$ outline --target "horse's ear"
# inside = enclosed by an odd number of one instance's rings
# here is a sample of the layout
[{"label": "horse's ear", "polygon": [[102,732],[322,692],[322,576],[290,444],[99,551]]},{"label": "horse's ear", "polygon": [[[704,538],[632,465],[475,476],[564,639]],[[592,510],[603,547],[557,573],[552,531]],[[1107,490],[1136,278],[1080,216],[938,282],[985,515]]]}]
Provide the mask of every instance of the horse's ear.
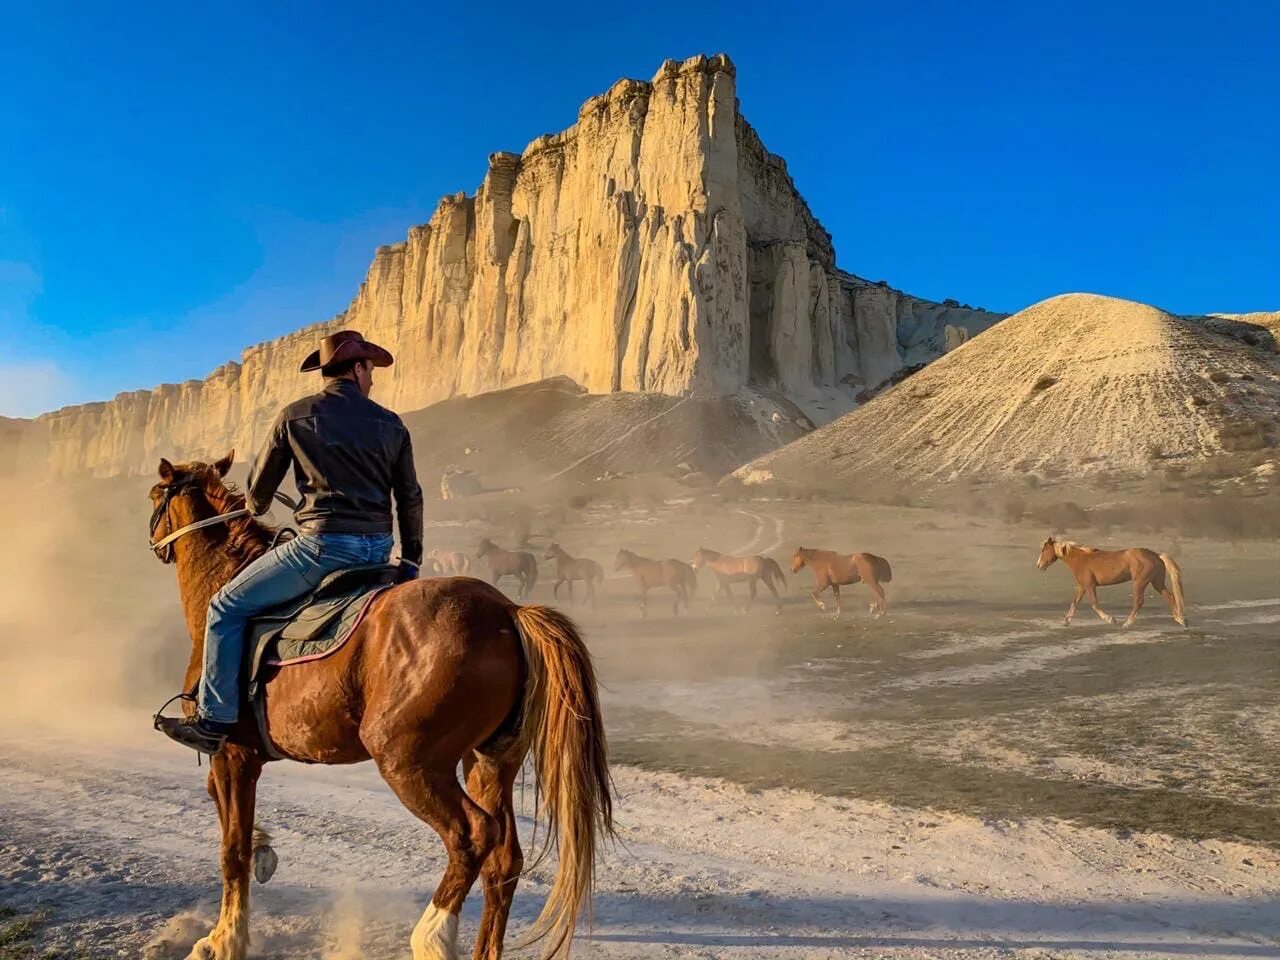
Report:
[{"label": "horse's ear", "polygon": [[216,461],[213,466],[219,477],[225,477],[230,469],[234,461],[235,452],[233,448],[226,456]]},{"label": "horse's ear", "polygon": [[167,483],[172,481],[174,476],[175,471],[173,465],[165,458],[160,459],[158,469],[158,473],[161,479]]}]

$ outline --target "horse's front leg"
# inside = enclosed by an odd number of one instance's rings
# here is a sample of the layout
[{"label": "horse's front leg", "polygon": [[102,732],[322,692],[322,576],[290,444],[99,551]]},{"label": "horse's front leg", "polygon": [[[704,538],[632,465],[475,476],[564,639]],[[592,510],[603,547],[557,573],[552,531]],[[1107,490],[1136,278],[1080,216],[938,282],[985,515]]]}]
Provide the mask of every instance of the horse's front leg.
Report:
[{"label": "horse's front leg", "polygon": [[1080,601],[1085,595],[1085,588],[1077,583],[1074,597],[1065,615],[1064,622],[1064,626],[1069,626],[1076,613],[1077,607]]},{"label": "horse's front leg", "polygon": [[1089,583],[1085,588],[1092,607],[1097,616],[1106,623],[1113,625],[1117,622],[1115,617],[1107,613],[1100,607],[1096,592],[1097,583]]},{"label": "horse's front leg", "polygon": [[249,943],[249,883],[255,840],[254,813],[257,783],[263,764],[256,755],[235,745],[227,744],[212,758],[210,777],[222,824],[221,860],[223,891],[218,922],[212,931],[193,946],[188,960],[246,960]]}]

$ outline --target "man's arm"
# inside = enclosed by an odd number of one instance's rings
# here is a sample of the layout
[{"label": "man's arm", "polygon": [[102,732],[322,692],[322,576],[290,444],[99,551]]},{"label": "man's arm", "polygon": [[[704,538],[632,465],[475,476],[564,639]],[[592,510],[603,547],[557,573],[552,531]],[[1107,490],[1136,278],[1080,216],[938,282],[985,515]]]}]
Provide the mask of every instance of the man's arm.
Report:
[{"label": "man's arm", "polygon": [[405,427],[403,443],[394,467],[393,488],[400,535],[400,556],[416,565],[421,563],[423,551],[423,494],[416,476],[410,435]]},{"label": "man's arm", "polygon": [[250,472],[247,497],[249,505],[255,515],[261,515],[270,508],[274,494],[287,474],[292,458],[292,454],[288,439],[285,418],[283,412],[274,423]]}]

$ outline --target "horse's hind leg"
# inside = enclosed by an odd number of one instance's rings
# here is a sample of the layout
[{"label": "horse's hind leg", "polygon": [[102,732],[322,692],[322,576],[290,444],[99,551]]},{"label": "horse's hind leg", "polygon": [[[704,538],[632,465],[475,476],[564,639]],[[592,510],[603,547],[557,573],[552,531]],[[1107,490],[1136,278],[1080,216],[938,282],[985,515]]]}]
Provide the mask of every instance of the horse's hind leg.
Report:
[{"label": "horse's hind leg", "polygon": [[456,944],[460,909],[479,873],[482,865],[498,841],[500,830],[495,818],[466,795],[456,777],[456,762],[442,761],[433,745],[413,736],[396,741],[392,751],[375,758],[382,776],[407,809],[434,829],[443,840],[449,861],[430,904],[415,927],[410,940],[414,960],[457,960]]},{"label": "horse's hind leg", "polygon": [[1134,578],[1132,585],[1132,608],[1122,625],[1125,629],[1134,623],[1143,604],[1147,585],[1146,578],[1140,575]]},{"label": "horse's hind leg", "polygon": [[499,758],[473,754],[467,771],[467,789],[470,796],[496,819],[499,831],[497,842],[480,868],[485,902],[480,922],[473,960],[499,960],[512,901],[523,866],[523,856],[519,840],[512,793],[514,783],[522,764],[521,750],[513,749]]},{"label": "horse's hind leg", "polygon": [[876,599],[871,603],[871,611],[876,619],[883,617],[887,611],[887,605],[885,592],[878,580],[873,579],[867,581],[867,585],[875,595]]},{"label": "horse's hind leg", "polygon": [[573,584],[573,579],[566,580],[568,590],[569,600],[571,607],[575,604]]},{"label": "horse's hind leg", "polygon": [[774,598],[776,613],[780,615],[782,611],[781,599],[778,591],[771,580],[762,578],[763,582]]},{"label": "horse's hind leg", "polygon": [[743,607],[743,613],[746,613],[754,603],[757,597],[757,580],[754,579],[749,582],[749,595],[747,603]]},{"label": "horse's hind leg", "polygon": [[210,787],[219,811],[222,828],[221,861],[223,889],[218,923],[212,931],[193,946],[189,960],[245,960],[249,944],[249,877],[254,835],[253,825],[257,782],[263,765],[255,755],[233,745],[227,745],[214,756],[210,765]]}]

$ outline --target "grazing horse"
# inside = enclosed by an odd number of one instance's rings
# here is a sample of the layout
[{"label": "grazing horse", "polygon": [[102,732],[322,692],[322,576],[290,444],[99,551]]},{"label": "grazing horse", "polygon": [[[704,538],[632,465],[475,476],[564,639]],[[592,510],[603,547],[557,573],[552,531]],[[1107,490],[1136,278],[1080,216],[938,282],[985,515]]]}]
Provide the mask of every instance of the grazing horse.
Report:
[{"label": "grazing horse", "polygon": [[[512,787],[529,752],[559,858],[558,871],[534,932],[548,937],[548,950],[566,956],[576,920],[592,889],[596,843],[612,832],[610,784],[603,724],[591,656],[571,619],[548,607],[515,605],[489,584],[467,578],[412,580],[380,593],[345,643],[323,658],[277,668],[266,685],[266,724],[276,748],[291,759],[332,765],[374,760],[382,777],[406,808],[441,835],[449,858],[444,874],[410,939],[413,960],[455,960],[459,911],[478,876],[483,879],[484,902],[474,957],[498,960],[515,887],[523,867]],[[192,689],[201,675],[206,614],[211,597],[244,566],[269,549],[275,531],[251,518],[243,496],[222,481],[233,460],[230,455],[214,464],[160,462],[160,482],[152,487],[151,544],[163,562],[176,562],[178,586],[192,645],[183,688]],[[249,946],[249,875],[254,862],[254,815],[257,781],[269,754],[250,711],[243,711],[239,725],[211,760],[207,787],[221,818],[223,892],[217,926],[194,946],[189,960],[244,960]],[[466,786],[460,785],[456,769],[462,763]]]},{"label": "grazing horse", "polygon": [[676,598],[673,604],[673,615],[678,616],[681,605],[688,611],[690,595],[696,590],[696,574],[689,565],[675,559],[657,561],[640,556],[627,549],[620,549],[616,557],[615,570],[628,570],[635,580],[640,591],[639,602],[642,616],[647,615],[647,593],[649,589],[666,586],[675,593]]},{"label": "grazing horse", "polygon": [[1042,544],[1036,567],[1043,571],[1060,558],[1070,569],[1076,581],[1075,596],[1065,615],[1064,624],[1069,625],[1075,614],[1079,601],[1087,595],[1093,610],[1105,623],[1116,624],[1116,618],[1102,610],[1097,600],[1096,587],[1132,582],[1132,608],[1122,626],[1131,627],[1143,605],[1146,589],[1149,585],[1165,599],[1176,622],[1183,627],[1187,626],[1180,568],[1172,558],[1145,548],[1129,548],[1117,551],[1106,551],[1080,545],[1069,540],[1055,540],[1051,535]]},{"label": "grazing horse", "polygon": [[543,559],[554,559],[556,563],[556,581],[553,588],[553,597],[558,598],[558,591],[561,585],[567,583],[570,602],[574,603],[573,585],[574,581],[584,581],[587,596],[583,603],[589,603],[594,610],[596,606],[595,591],[602,585],[604,578],[604,569],[598,562],[587,558],[575,558],[562,549],[559,544],[552,542]]},{"label": "grazing horse", "polygon": [[705,566],[712,570],[718,581],[718,594],[722,594],[736,607],[730,587],[732,583],[747,582],[749,590],[749,602],[741,608],[744,613],[757,597],[757,581],[762,581],[774,596],[776,612],[780,614],[782,609],[780,595],[774,584],[775,580],[785,586],[785,578],[779,565],[773,559],[759,555],[742,557],[723,554],[701,546],[694,554],[691,566],[696,571]]},{"label": "grazing horse", "polygon": [[471,562],[469,557],[462,551],[449,551],[438,549],[433,549],[427,552],[427,557],[435,562],[443,575],[458,576],[466,576],[470,574]]},{"label": "grazing horse", "polygon": [[504,576],[515,576],[520,582],[517,594],[517,600],[528,596],[536,583],[538,575],[536,556],[524,551],[510,551],[499,547],[486,537],[481,541],[476,558],[488,558],[491,571],[492,582],[496,587]]},{"label": "grazing horse", "polygon": [[877,619],[887,613],[887,604],[882,584],[892,581],[892,568],[886,559],[869,553],[840,554],[833,551],[798,547],[792,557],[791,570],[795,574],[807,565],[814,571],[815,587],[810,595],[821,610],[826,611],[826,605],[819,595],[829,586],[834,596],[836,617],[841,616],[840,586],[865,582],[876,596],[868,608]]}]

